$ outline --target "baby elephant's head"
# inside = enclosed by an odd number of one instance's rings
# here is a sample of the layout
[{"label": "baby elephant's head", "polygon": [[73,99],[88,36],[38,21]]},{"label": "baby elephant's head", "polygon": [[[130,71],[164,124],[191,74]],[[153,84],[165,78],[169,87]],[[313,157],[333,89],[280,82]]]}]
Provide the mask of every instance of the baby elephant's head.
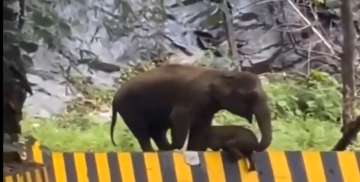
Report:
[{"label": "baby elephant's head", "polygon": [[259,144],[257,138],[254,133],[250,130],[244,128],[244,130],[238,132],[238,134],[233,136],[233,137],[226,140],[224,144],[225,148],[224,150],[228,152],[231,158],[236,161],[242,158],[245,158],[249,160],[249,171],[251,171],[255,169],[255,165],[252,159],[252,155],[254,151],[255,151]]}]

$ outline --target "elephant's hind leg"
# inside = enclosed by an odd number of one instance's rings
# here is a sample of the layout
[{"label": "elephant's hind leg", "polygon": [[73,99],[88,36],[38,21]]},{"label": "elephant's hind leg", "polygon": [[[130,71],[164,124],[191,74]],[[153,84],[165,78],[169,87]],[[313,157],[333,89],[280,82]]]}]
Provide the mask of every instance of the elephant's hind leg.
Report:
[{"label": "elephant's hind leg", "polygon": [[126,117],[126,120],[124,117],[124,120],[130,130],[136,138],[138,141],[143,151],[154,151],[154,150],[151,145],[150,138],[151,137],[150,134],[149,128],[146,122],[143,118],[139,116],[134,116],[136,117]]},{"label": "elephant's hind leg", "polygon": [[167,130],[163,128],[157,129],[159,128],[151,128],[150,131],[151,136],[159,149],[160,150],[172,150],[172,146],[169,142],[166,136],[166,132]]}]

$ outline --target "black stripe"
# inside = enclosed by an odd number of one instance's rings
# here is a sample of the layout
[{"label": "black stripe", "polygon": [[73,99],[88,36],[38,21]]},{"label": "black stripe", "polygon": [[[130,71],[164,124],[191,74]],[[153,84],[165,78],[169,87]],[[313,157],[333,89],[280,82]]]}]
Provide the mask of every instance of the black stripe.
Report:
[{"label": "black stripe", "polygon": [[176,174],[174,166],[173,156],[173,152],[160,152],[159,154],[161,170],[162,174],[163,181],[166,182],[175,182],[176,180]]},{"label": "black stripe", "polygon": [[321,152],[321,156],[327,181],[328,182],[342,182],[343,180],[343,179],[339,165],[336,152]]},{"label": "black stripe", "polygon": [[195,166],[191,166],[191,170],[193,179],[194,182],[205,182],[209,181],[208,178],[207,170],[206,165],[205,159],[203,153],[204,152],[198,152],[198,153],[200,160],[200,164]]},{"label": "black stripe", "polygon": [[306,182],[308,181],[306,173],[305,168],[304,162],[302,157],[302,153],[297,151],[292,151],[290,152],[286,152],[286,155],[292,179],[293,182]]},{"label": "black stripe", "polygon": [[98,175],[96,167],[96,163],[94,153],[87,153],[89,152],[85,153],[86,163],[87,161],[87,167],[88,177],[90,182],[95,182],[99,181]]},{"label": "black stripe", "polygon": [[358,165],[359,171],[360,169],[360,152],[356,151],[355,153]]},{"label": "black stripe", "polygon": [[119,160],[117,156],[117,153],[113,152],[109,152],[111,153],[107,153],[107,155],[109,166],[110,171],[111,181],[117,182],[121,182],[122,181],[121,177],[121,173],[119,165]]},{"label": "black stripe", "polygon": [[77,177],[75,165],[74,153],[65,152],[64,154],[63,152],[65,168],[66,171],[67,181],[71,182],[75,181],[73,182],[77,181]]},{"label": "black stripe", "polygon": [[221,152],[224,169],[226,180],[227,182],[231,182],[234,181],[241,182],[240,172],[238,164],[238,162],[235,162],[229,159],[229,157],[228,153],[224,152]]},{"label": "black stripe", "polygon": [[146,182],[148,181],[147,176],[145,164],[143,153],[139,152],[132,152],[131,155],[133,160],[132,160],[134,168],[135,177],[137,182]]},{"label": "black stripe", "polygon": [[276,181],[274,179],[272,168],[269,157],[267,152],[255,152],[253,156],[254,156],[254,159],[253,159],[255,163],[259,178],[260,181],[272,182]]},{"label": "black stripe", "polygon": [[[28,181],[27,177],[27,173],[31,173],[31,171],[27,171],[22,174],[24,175],[22,175],[24,180],[22,181],[27,182],[32,182],[30,181]],[[31,178],[29,179],[31,180]],[[31,176],[31,175],[30,174],[30,176]]]},{"label": "black stripe", "polygon": [[46,166],[48,174],[49,180],[51,182],[55,182],[55,178],[53,165],[52,154],[51,152],[46,150],[42,150],[42,152],[44,164]]},{"label": "black stripe", "polygon": [[43,181],[45,182],[49,181],[45,178],[45,173],[44,175],[45,171],[45,170],[46,169],[42,168],[40,170],[40,176]]}]

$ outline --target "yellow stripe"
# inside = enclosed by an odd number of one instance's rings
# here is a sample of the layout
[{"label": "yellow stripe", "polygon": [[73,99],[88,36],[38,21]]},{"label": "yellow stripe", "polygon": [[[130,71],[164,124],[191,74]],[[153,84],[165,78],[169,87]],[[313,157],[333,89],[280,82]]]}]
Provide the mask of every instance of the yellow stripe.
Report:
[{"label": "yellow stripe", "polygon": [[25,175],[26,181],[30,181],[29,182],[31,181],[31,173],[30,172],[26,172]]},{"label": "yellow stripe", "polygon": [[277,151],[273,151],[269,153],[268,153],[271,164],[274,177],[275,181],[290,181],[292,180],[290,170],[288,165],[286,156],[284,152]]},{"label": "yellow stripe", "polygon": [[207,173],[208,171],[209,182],[223,182],[227,179],[225,177],[223,164],[221,156],[222,155],[218,152],[205,152],[204,155],[206,163]]},{"label": "yellow stripe", "polygon": [[18,174],[14,175],[16,177],[12,179],[14,180],[12,181],[19,182],[21,180],[20,177],[20,176],[21,175]]},{"label": "yellow stripe", "polygon": [[135,182],[134,168],[133,167],[131,155],[130,153],[118,153],[118,159],[121,173],[122,179],[122,181],[127,182]]},{"label": "yellow stripe", "polygon": [[355,152],[337,152],[338,159],[344,182],[351,181],[360,181],[360,166],[358,166],[357,161],[355,154]]},{"label": "yellow stripe", "polygon": [[326,178],[324,173],[324,169],[322,163],[321,156],[319,152],[304,152],[306,151],[302,152],[302,153],[305,169],[307,176],[308,181],[321,182],[326,182]]},{"label": "yellow stripe", "polygon": [[21,178],[20,180],[20,176],[21,175],[17,174],[15,176],[15,182],[20,182]]},{"label": "yellow stripe", "polygon": [[173,153],[174,167],[177,181],[182,182],[192,182],[192,176],[191,169],[190,165],[189,165],[185,162],[183,154],[176,152]]},{"label": "yellow stripe", "polygon": [[85,153],[79,152],[75,152],[74,155],[75,169],[76,171],[77,181],[82,182],[84,182],[89,181],[87,171],[87,166],[86,162]]},{"label": "yellow stripe", "polygon": [[13,180],[12,176],[5,176],[5,182],[13,182]]},{"label": "yellow stripe", "polygon": [[45,180],[43,179],[42,179],[40,174],[40,170],[36,170],[35,173],[35,178],[37,182],[41,182]]},{"label": "yellow stripe", "polygon": [[246,162],[248,162],[244,159],[242,159],[238,161],[239,170],[240,174],[241,181],[244,182],[259,182],[259,180],[257,172],[255,170],[250,172],[248,170],[248,166]]},{"label": "yellow stripe", "polygon": [[35,143],[32,147],[33,156],[34,160],[34,162],[37,162],[43,164],[43,160],[42,151],[40,148],[40,146],[39,142],[35,142]]},{"label": "yellow stripe", "polygon": [[99,180],[101,182],[101,181],[105,182],[109,182],[111,181],[109,165],[108,162],[107,153],[95,153],[96,166],[98,174]]},{"label": "yellow stripe", "polygon": [[144,154],[144,159],[146,168],[146,172],[148,177],[148,181],[151,182],[162,182],[162,178],[160,165],[159,160],[157,153],[153,152],[147,152],[142,154]]},{"label": "yellow stripe", "polygon": [[58,182],[65,182],[67,180],[65,172],[66,171],[64,161],[63,153],[55,152],[53,152],[52,155],[54,171],[55,179]]},{"label": "yellow stripe", "polygon": [[26,177],[22,174],[17,174],[16,177],[16,182],[24,182],[25,181],[24,177]]}]

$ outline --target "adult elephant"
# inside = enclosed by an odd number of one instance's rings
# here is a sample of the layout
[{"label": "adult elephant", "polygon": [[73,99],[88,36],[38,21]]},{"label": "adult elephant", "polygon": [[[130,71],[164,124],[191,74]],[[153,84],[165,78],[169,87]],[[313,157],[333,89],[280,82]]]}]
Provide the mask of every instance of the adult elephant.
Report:
[{"label": "adult elephant", "polygon": [[[179,149],[183,146],[188,130],[190,130],[188,150],[206,150],[206,133],[211,125],[214,114],[220,110],[224,109],[245,118],[250,122],[252,121],[252,116],[255,115],[262,137],[256,150],[261,151],[265,149],[270,145],[272,138],[271,118],[266,95],[262,88],[261,83],[257,75],[247,72],[237,72],[223,71],[187,65],[169,64],[152,70],[139,75],[125,83],[116,93],[113,100],[113,112],[111,124],[111,139],[115,146],[113,135],[117,112],[121,115],[128,127],[135,136],[140,144],[143,151],[154,151],[149,140],[152,138],[160,150],[170,150],[175,148]],[[171,127],[172,145],[170,145],[166,137],[166,131]]]}]

